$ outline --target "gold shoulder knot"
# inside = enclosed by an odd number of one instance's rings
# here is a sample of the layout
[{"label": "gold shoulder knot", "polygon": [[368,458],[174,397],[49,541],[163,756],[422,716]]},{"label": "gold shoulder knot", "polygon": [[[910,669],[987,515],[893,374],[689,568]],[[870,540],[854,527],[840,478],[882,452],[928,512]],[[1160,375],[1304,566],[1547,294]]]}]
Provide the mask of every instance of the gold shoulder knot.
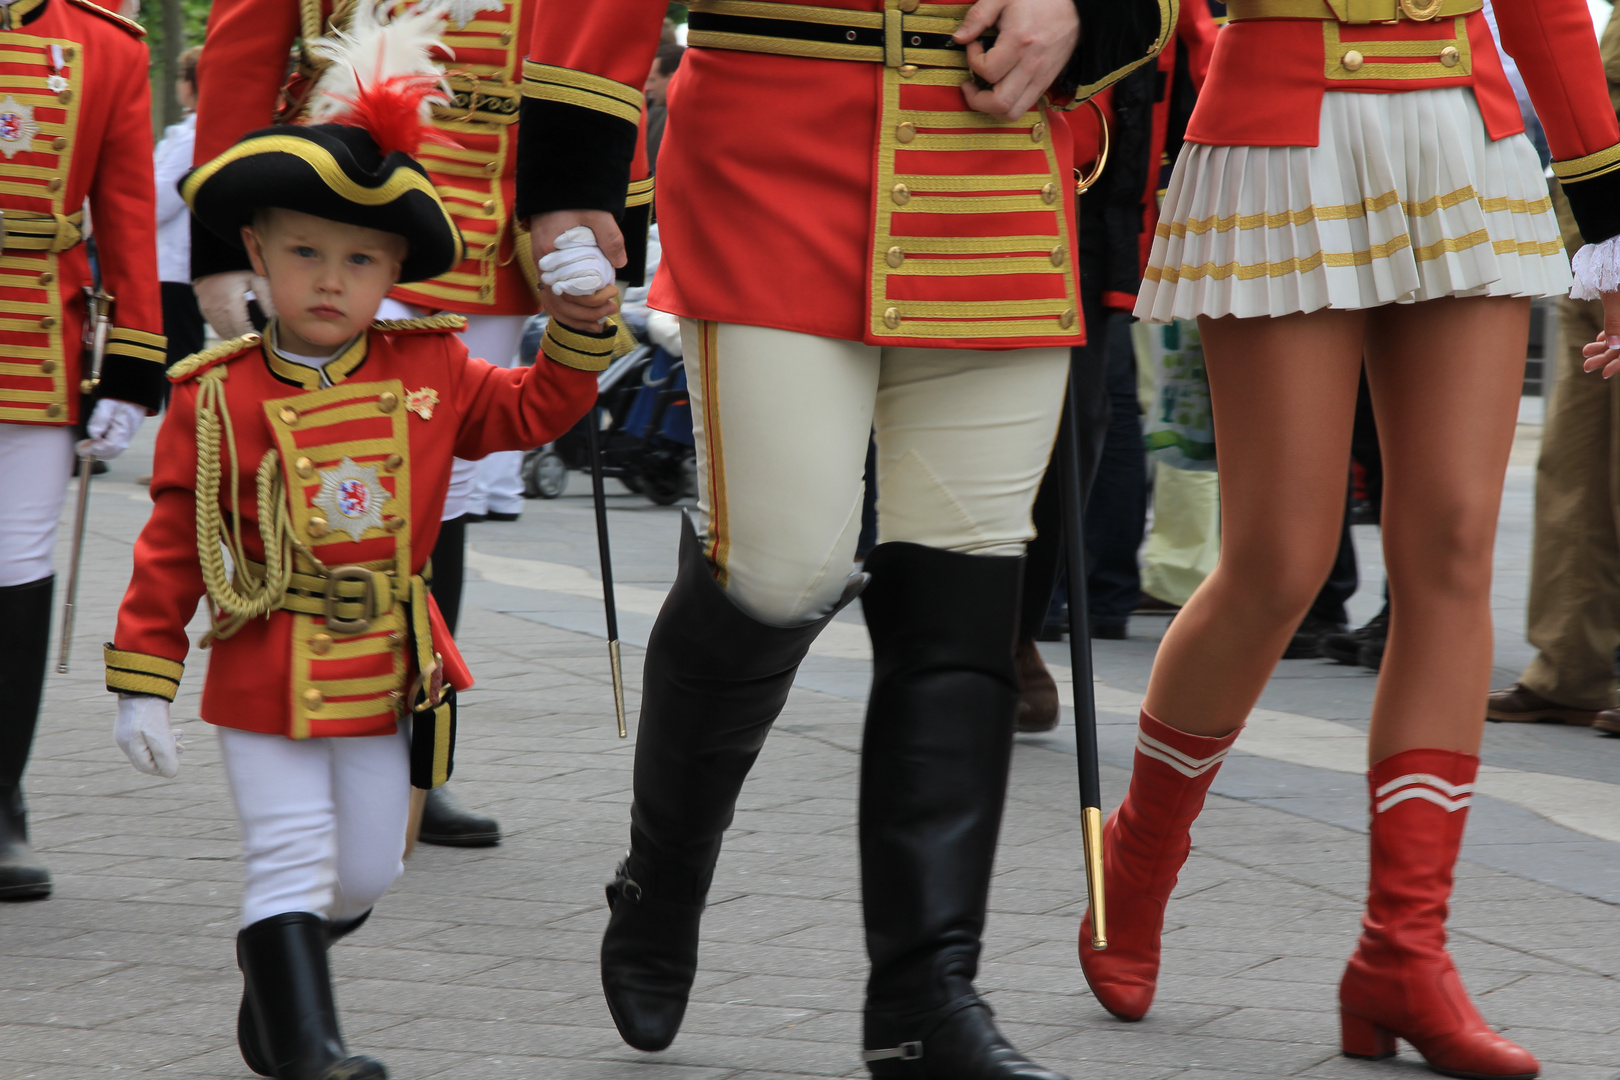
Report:
[{"label": "gold shoulder knot", "polygon": [[186,381],[216,364],[244,354],[254,347],[258,346],[262,340],[259,333],[250,333],[231,339],[182,359],[168,369],[167,376],[175,384]]},{"label": "gold shoulder knot", "polygon": [[446,313],[438,315],[411,319],[379,320],[373,322],[372,330],[393,333],[404,332],[408,333],[417,332],[459,333],[465,329],[468,323],[464,315]]},{"label": "gold shoulder knot", "polygon": [[120,27],[139,39],[145,39],[148,31],[139,23],[118,14],[88,0],[68,0],[74,5],[98,15]]}]

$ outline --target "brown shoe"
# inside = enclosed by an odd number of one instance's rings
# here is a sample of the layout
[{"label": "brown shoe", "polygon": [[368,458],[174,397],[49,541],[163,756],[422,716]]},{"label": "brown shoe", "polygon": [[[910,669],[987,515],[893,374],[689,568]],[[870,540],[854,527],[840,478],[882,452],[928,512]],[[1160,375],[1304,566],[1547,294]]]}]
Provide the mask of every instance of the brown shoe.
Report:
[{"label": "brown shoe", "polygon": [[1602,710],[1597,714],[1591,726],[1606,735],[1620,736],[1620,708]]},{"label": "brown shoe", "polygon": [[1573,726],[1593,726],[1600,715],[1600,711],[1572,708],[1547,700],[1518,682],[1507,688],[1491,692],[1488,696],[1486,718],[1492,721],[1534,723],[1540,722],[1557,723]]},{"label": "brown shoe", "polygon": [[1019,640],[1015,654],[1015,661],[1021,687],[1016,718],[1016,731],[1024,733],[1035,733],[1051,731],[1058,725],[1059,707],[1057,686],[1033,640]]}]

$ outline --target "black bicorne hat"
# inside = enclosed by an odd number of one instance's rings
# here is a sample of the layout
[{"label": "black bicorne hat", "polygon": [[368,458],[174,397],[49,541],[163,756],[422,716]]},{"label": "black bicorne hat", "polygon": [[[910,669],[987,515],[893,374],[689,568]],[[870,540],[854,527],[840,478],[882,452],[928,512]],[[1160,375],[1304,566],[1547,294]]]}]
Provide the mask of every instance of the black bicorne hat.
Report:
[{"label": "black bicorne hat", "polygon": [[284,208],[348,224],[400,234],[409,242],[399,281],[412,282],[434,278],[454,268],[465,257],[462,236],[420,163],[402,150],[381,154],[371,132],[361,127],[334,123],[313,125],[280,125],[253,132],[212,160],[192,170],[179,184],[183,199],[209,231],[241,248],[241,230],[261,208]]}]

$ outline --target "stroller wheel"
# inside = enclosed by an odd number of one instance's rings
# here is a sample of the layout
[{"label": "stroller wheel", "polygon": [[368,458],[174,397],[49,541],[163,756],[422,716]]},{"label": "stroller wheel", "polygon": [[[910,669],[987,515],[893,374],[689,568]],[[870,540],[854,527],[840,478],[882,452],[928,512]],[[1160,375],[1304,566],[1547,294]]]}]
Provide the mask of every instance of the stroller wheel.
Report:
[{"label": "stroller wheel", "polygon": [[555,499],[565,491],[568,480],[568,470],[564,458],[548,447],[525,456],[523,467],[524,493],[526,497],[533,498]]}]

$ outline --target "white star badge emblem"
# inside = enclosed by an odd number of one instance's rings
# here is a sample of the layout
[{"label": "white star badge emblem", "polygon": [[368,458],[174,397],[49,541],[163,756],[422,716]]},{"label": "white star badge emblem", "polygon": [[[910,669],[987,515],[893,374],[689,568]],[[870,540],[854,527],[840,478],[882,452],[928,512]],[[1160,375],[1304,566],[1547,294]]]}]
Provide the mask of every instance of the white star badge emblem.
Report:
[{"label": "white star badge emblem", "polygon": [[504,0],[445,0],[444,5],[447,19],[459,29],[464,27],[481,12],[498,12],[504,9]]},{"label": "white star badge emblem", "polygon": [[320,471],[321,489],[312,501],[315,506],[325,511],[332,528],[346,532],[357,542],[368,528],[383,527],[382,508],[391,496],[378,480],[376,466],[361,466],[345,455],[337,467]]},{"label": "white star badge emblem", "polygon": [[0,152],[8,161],[19,153],[31,151],[33,138],[39,131],[32,107],[20,104],[9,94],[0,104]]}]

